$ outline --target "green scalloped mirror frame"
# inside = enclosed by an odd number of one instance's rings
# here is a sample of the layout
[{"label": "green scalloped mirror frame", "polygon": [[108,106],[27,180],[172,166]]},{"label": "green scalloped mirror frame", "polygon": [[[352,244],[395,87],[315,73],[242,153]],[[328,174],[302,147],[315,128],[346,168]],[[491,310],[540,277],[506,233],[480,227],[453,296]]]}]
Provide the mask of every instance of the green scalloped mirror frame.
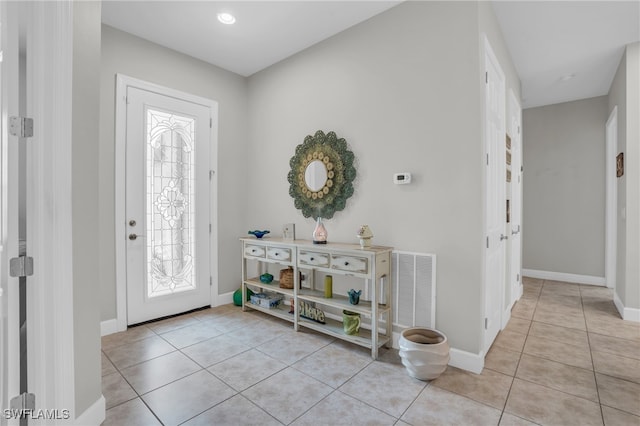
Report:
[{"label": "green scalloped mirror frame", "polygon": [[[294,200],[294,204],[297,209],[301,210],[304,217],[322,218],[329,219],[337,212],[345,208],[347,199],[353,195],[353,182],[356,176],[356,170],[354,166],[355,155],[348,148],[345,138],[338,138],[333,131],[326,133],[318,130],[314,136],[308,135],[301,144],[296,147],[295,154],[289,161],[291,169],[288,175],[288,180],[290,184],[289,194]],[[309,175],[308,169],[317,168],[319,164],[324,164],[326,175],[322,172],[320,178],[324,183],[308,183],[304,177]]]}]

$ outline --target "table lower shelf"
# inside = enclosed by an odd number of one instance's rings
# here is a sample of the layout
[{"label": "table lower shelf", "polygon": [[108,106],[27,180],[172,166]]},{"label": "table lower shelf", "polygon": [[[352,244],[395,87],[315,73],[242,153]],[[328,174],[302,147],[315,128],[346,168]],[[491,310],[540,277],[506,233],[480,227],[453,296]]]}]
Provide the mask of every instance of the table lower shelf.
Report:
[{"label": "table lower shelf", "polygon": [[286,320],[293,323],[294,322],[294,318],[293,314],[289,313],[291,307],[282,303],[276,307],[272,308],[267,308],[256,305],[250,302],[245,302],[243,307],[263,312],[270,315]]},{"label": "table lower shelf", "polygon": [[[371,331],[361,327],[358,334],[354,335],[347,335],[344,331],[342,322],[329,318],[325,318],[325,324],[320,323],[301,317],[298,319],[298,325],[324,333],[368,348],[372,348],[372,338]],[[378,334],[378,347],[381,347],[389,342],[390,338],[382,334]]]}]

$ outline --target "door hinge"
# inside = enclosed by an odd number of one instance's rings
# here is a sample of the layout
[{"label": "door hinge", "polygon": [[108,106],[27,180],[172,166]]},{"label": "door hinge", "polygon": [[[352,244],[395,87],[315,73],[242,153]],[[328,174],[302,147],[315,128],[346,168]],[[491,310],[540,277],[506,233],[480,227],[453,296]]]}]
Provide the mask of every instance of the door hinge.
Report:
[{"label": "door hinge", "polygon": [[9,132],[12,136],[16,136],[22,138],[29,138],[33,136],[33,119],[24,117],[9,117]]},{"label": "door hinge", "polygon": [[212,278],[210,275],[210,286],[212,286]]},{"label": "door hinge", "polygon": [[489,155],[487,152],[486,157],[486,164],[489,165]]},{"label": "door hinge", "polygon": [[486,240],[486,248],[489,248],[489,238],[487,235]]},{"label": "door hinge", "polygon": [[521,275],[517,274],[517,282],[521,281],[520,280],[520,276]]},{"label": "door hinge", "polygon": [[485,318],[484,321],[484,327],[486,331],[488,328],[488,318]]},{"label": "door hinge", "polygon": [[488,72],[485,72],[485,83],[488,83]]},{"label": "door hinge", "polygon": [[10,407],[12,411],[19,411],[21,418],[24,411],[35,411],[35,394],[25,392],[11,399],[10,403]]},{"label": "door hinge", "polygon": [[213,121],[211,117],[210,120],[210,128],[212,128]]},{"label": "door hinge", "polygon": [[211,234],[212,230],[212,224],[209,224],[209,231]]},{"label": "door hinge", "polygon": [[209,177],[211,181],[213,177],[215,173],[215,171],[214,170],[210,170],[209,173]]},{"label": "door hinge", "polygon": [[26,256],[18,256],[20,257],[10,258],[10,277],[18,278],[23,277],[27,277],[33,275],[33,258]]}]

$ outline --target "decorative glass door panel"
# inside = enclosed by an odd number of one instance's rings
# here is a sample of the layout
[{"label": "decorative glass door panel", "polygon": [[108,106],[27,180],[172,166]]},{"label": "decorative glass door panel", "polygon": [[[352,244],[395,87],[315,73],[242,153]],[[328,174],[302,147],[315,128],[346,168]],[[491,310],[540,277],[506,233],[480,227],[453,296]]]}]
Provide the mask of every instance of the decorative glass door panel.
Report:
[{"label": "decorative glass door panel", "polygon": [[210,305],[210,239],[209,226],[211,194],[209,180],[212,107],[128,86],[127,93],[126,168],[127,262],[127,320],[129,325]]},{"label": "decorative glass door panel", "polygon": [[155,297],[193,289],[196,285],[193,263],[195,255],[194,203],[196,196],[195,192],[194,159],[197,154],[194,149],[195,127],[195,119],[147,108],[146,121],[147,203],[147,298]]}]

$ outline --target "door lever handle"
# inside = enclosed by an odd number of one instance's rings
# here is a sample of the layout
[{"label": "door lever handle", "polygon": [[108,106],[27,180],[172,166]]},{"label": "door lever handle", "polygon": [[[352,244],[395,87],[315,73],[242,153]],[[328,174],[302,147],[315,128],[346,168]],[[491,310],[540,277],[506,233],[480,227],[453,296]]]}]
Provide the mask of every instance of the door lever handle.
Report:
[{"label": "door lever handle", "polygon": [[506,236],[502,234],[501,233],[500,240],[500,241],[507,240],[508,238],[508,236]]},{"label": "door lever handle", "polygon": [[520,231],[513,231],[512,229],[511,234],[511,235],[515,235]]},{"label": "door lever handle", "polygon": [[140,235],[133,233],[131,234],[129,234],[128,239],[134,241],[138,238],[145,238],[145,236],[144,235]]}]

